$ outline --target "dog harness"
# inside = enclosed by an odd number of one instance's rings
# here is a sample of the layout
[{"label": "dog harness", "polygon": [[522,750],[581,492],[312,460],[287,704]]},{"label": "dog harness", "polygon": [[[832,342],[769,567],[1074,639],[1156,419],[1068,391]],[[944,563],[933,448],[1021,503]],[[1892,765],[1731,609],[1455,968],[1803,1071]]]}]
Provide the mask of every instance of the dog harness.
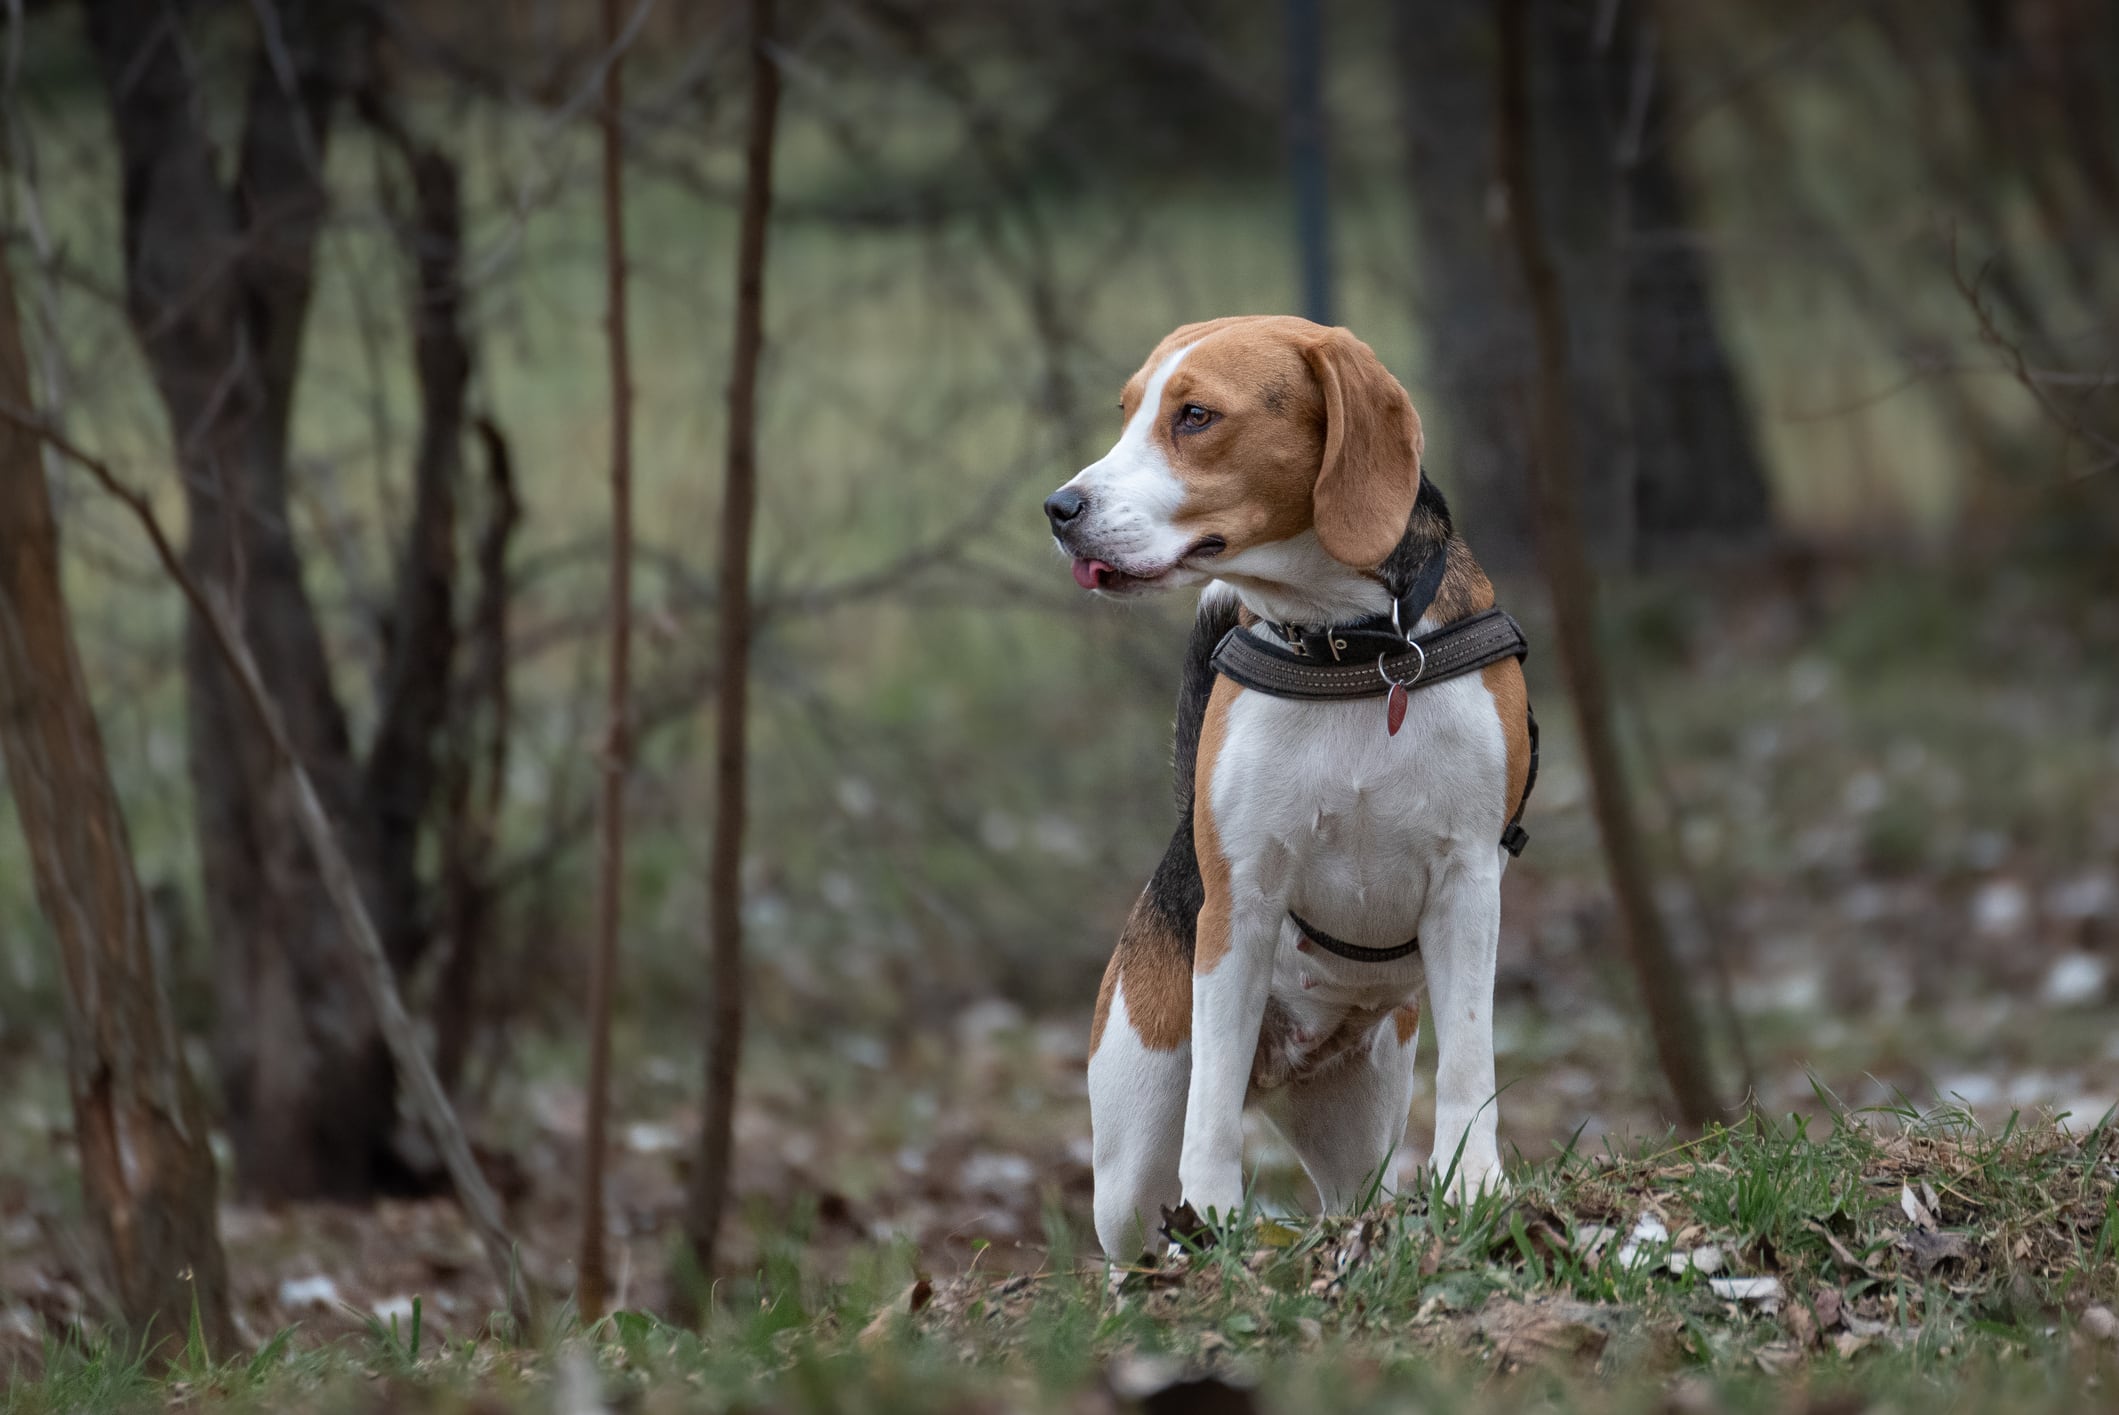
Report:
[{"label": "dog harness", "polygon": [[[1505,659],[1528,657],[1528,643],[1518,623],[1500,607],[1490,608],[1421,635],[1408,635],[1402,626],[1416,624],[1431,605],[1446,567],[1447,545],[1434,545],[1405,595],[1395,600],[1388,611],[1349,625],[1316,628],[1257,621],[1271,638],[1240,624],[1223,636],[1209,660],[1214,671],[1243,687],[1281,698],[1316,702],[1385,697],[1387,731],[1394,736],[1402,723],[1408,692],[1472,673]],[[1392,948],[1371,948],[1331,938],[1290,911],[1290,920],[1318,948],[1356,962],[1388,962],[1417,951],[1418,938]],[[1526,702],[1530,760],[1523,794],[1498,843],[1513,857],[1521,855],[1529,836],[1520,822],[1539,771],[1539,730]]]}]

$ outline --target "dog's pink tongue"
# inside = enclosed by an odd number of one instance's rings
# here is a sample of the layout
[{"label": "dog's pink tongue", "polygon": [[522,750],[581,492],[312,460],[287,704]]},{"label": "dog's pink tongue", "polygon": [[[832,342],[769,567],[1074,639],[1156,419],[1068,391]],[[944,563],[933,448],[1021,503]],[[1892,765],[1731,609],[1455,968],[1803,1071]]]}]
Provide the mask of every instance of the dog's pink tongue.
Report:
[{"label": "dog's pink tongue", "polygon": [[1078,585],[1085,590],[1097,589],[1106,575],[1115,572],[1115,567],[1107,562],[1097,559],[1075,558],[1072,562],[1073,575]]}]

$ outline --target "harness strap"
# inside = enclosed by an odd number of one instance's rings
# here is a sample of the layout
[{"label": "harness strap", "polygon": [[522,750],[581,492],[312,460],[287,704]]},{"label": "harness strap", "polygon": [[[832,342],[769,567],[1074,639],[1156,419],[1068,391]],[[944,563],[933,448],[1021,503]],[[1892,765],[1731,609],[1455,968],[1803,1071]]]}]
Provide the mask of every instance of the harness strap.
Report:
[{"label": "harness strap", "polygon": [[1354,962],[1379,963],[1394,961],[1418,951],[1419,941],[1417,937],[1397,947],[1378,949],[1347,943],[1321,931],[1290,909],[1289,918],[1309,941],[1328,952]]},{"label": "harness strap", "polygon": [[1392,681],[1422,688],[1476,671],[1507,658],[1527,656],[1528,643],[1513,617],[1497,606],[1407,641],[1393,636],[1386,640],[1396,652],[1383,652],[1380,668],[1376,656],[1332,662],[1297,653],[1238,626],[1225,634],[1210,659],[1214,670],[1242,686],[1283,698],[1324,701],[1379,697],[1389,693]]},{"label": "harness strap", "polygon": [[1520,857],[1528,842],[1528,831],[1520,824],[1538,777],[1540,750],[1539,728],[1535,714],[1526,702],[1529,749],[1529,762],[1523,793],[1513,814],[1500,839],[1500,845],[1512,857]]}]

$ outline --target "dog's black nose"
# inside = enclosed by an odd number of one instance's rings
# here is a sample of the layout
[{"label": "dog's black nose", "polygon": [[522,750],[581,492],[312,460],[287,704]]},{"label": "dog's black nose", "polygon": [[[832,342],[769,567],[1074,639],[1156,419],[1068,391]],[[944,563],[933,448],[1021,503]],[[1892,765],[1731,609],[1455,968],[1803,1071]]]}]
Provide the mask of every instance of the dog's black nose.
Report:
[{"label": "dog's black nose", "polygon": [[1087,498],[1083,492],[1070,486],[1061,488],[1045,501],[1044,509],[1055,532],[1059,531],[1079,517],[1086,508]]}]

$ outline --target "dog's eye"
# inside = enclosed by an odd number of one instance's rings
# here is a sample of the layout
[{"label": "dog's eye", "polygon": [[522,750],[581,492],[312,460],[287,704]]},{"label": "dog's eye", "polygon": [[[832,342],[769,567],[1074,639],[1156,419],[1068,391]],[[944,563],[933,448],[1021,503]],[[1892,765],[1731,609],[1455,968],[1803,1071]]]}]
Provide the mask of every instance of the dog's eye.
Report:
[{"label": "dog's eye", "polygon": [[1217,420],[1219,415],[1196,404],[1186,404],[1178,411],[1177,426],[1180,431],[1195,432],[1210,426]]}]

